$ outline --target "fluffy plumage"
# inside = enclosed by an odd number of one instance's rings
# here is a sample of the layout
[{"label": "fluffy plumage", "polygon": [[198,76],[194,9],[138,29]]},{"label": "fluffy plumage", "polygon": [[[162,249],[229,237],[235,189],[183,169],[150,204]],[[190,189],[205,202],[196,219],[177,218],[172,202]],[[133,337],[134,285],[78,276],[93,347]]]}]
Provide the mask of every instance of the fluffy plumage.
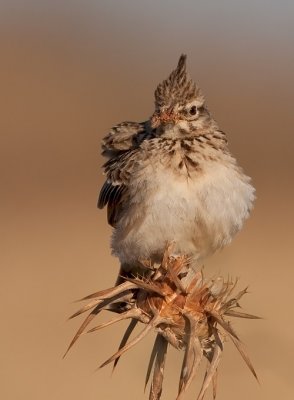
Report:
[{"label": "fluffy plumage", "polygon": [[176,68],[165,81],[159,84],[155,92],[155,112],[148,121],[142,123],[124,122],[114,127],[102,141],[102,153],[109,159],[103,166],[107,178],[101,190],[98,202],[99,209],[107,205],[109,222],[114,228],[112,243],[113,254],[120,259],[123,269],[128,270],[133,269],[139,259],[160,260],[167,242],[175,241],[175,252],[189,255],[196,260],[200,260],[227,244],[241,228],[251,209],[254,198],[254,189],[250,183],[250,179],[242,171],[228,150],[226,136],[219,128],[205,105],[203,95],[186,73],[186,56],[181,56]]}]

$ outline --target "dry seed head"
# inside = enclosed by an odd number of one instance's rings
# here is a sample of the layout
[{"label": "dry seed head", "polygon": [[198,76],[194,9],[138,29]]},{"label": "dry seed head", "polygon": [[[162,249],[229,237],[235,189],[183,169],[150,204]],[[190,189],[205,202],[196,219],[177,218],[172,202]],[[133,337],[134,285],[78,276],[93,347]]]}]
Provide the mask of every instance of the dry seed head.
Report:
[{"label": "dry seed head", "polygon": [[[92,309],[72,341],[68,350],[85,330],[88,325],[101,310],[108,310],[115,311],[119,316],[110,321],[92,328],[89,332],[95,331],[125,319],[131,319],[130,323],[117,352],[100,366],[102,367],[114,361],[114,368],[121,355],[141,340],[153,329],[158,333],[151,355],[146,378],[146,386],[153,368],[153,377],[151,385],[149,399],[156,400],[160,398],[162,389],[163,374],[168,344],[184,351],[184,355],[179,384],[179,390],[177,399],[181,399],[194,378],[202,359],[207,358],[208,366],[198,398],[202,400],[208,387],[212,382],[214,397],[216,392],[216,376],[219,363],[223,350],[223,344],[226,337],[231,339],[257,380],[255,371],[237,335],[231,327],[228,317],[258,318],[254,316],[237,311],[239,299],[247,292],[243,290],[233,297],[232,293],[237,283],[229,279],[218,278],[211,280],[205,280],[201,272],[195,272],[186,256],[170,256],[168,247],[160,265],[149,265],[145,272],[140,277],[128,278],[120,285],[113,288],[92,294],[82,300],[92,300],[88,304],[78,311],[73,317]],[[143,323],[144,327],[140,334],[128,342],[129,338],[137,322]]]}]

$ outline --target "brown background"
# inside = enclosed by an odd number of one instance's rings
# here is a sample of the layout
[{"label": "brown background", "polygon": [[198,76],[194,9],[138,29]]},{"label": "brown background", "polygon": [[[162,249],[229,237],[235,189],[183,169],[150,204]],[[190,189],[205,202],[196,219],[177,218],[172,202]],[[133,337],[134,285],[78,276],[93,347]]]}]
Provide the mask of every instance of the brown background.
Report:
[{"label": "brown background", "polygon": [[[293,71],[294,7],[292,1],[145,1],[33,1],[1,1],[0,30],[1,60],[0,69],[1,195],[1,378],[0,393],[2,399],[72,399],[143,399],[143,384],[152,338],[147,339],[123,358],[116,373],[111,377],[109,367],[94,373],[96,367],[115,350],[125,324],[83,338],[64,361],[61,356],[81,321],[66,322],[66,317],[78,307],[72,301],[96,290],[112,286],[119,264],[110,254],[109,245],[110,229],[107,225],[105,212],[96,210],[96,196],[103,179],[100,168],[102,161],[99,155],[100,139],[112,125],[123,120],[143,120],[153,112],[153,89],[175,66],[180,53],[187,52],[190,72],[204,91],[209,106],[220,125],[228,134],[232,150],[256,186],[258,199],[252,216],[233,244],[207,262],[205,268],[208,275],[218,272],[240,277],[240,288],[249,284],[251,293],[243,300],[245,310],[265,317],[260,321],[236,321],[235,326],[246,344],[261,381],[260,387],[256,384],[232,345],[228,343],[221,368],[218,399],[293,399],[293,393],[293,218]],[[174,399],[181,358],[177,351],[170,351],[163,399]],[[195,399],[198,383],[194,383],[186,398]]]}]

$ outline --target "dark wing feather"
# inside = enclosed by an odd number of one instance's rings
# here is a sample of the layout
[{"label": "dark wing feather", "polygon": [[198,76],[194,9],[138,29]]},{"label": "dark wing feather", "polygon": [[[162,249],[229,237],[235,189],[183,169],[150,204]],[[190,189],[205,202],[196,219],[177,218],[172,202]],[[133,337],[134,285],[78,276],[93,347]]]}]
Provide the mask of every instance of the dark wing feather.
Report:
[{"label": "dark wing feather", "polygon": [[140,145],[150,134],[146,128],[147,123],[124,122],[111,129],[110,133],[102,140],[102,154],[110,159],[103,166],[107,179],[101,189],[98,201],[98,207],[103,209],[107,204],[107,210],[108,222],[111,226],[115,227],[124,206],[128,200],[128,186],[135,162],[136,156]]},{"label": "dark wing feather", "polygon": [[106,180],[102,187],[99,195],[97,207],[101,209],[105,207],[110,200],[113,200],[118,193],[122,188],[122,186],[118,185],[112,185],[111,181]]},{"label": "dark wing feather", "polygon": [[98,201],[98,208],[102,209],[107,204],[107,216],[108,222],[111,226],[115,226],[117,221],[117,217],[120,211],[121,200],[123,196],[123,192],[126,190],[126,186],[122,184],[120,185],[113,185],[110,181],[106,181],[101,189]]},{"label": "dark wing feather", "polygon": [[98,203],[98,207],[102,208],[107,204],[107,210],[108,222],[111,226],[115,227],[125,203],[127,202],[128,194],[128,187],[130,176],[131,176],[135,160],[135,154],[139,149],[131,149],[133,150],[126,151],[111,159],[104,165],[104,169],[107,176],[107,179],[100,192]]},{"label": "dark wing feather", "polygon": [[107,211],[107,216],[108,222],[111,226],[115,226],[118,220],[121,210],[123,206],[123,203],[126,199],[126,195],[124,198],[123,194],[124,190],[126,193],[126,187],[123,185],[119,186],[116,186],[114,190],[111,193],[109,197]]}]

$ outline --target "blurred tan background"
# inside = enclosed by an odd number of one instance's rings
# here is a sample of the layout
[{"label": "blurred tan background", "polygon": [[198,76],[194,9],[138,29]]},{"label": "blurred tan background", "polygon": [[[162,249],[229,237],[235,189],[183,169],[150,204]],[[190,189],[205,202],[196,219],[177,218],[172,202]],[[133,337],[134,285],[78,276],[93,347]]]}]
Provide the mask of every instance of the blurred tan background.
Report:
[{"label": "blurred tan background", "polygon": [[[291,400],[294,394],[293,373],[293,201],[293,143],[294,2],[290,1],[158,1],[74,1],[2,0],[0,7],[0,42],[1,54],[0,75],[1,251],[1,374],[0,397],[5,400],[26,399],[147,399],[142,390],[153,336],[123,357],[113,377],[109,367],[94,373],[97,366],[115,351],[126,323],[82,338],[64,361],[61,357],[81,320],[66,322],[66,318],[78,307],[72,301],[114,283],[119,263],[110,255],[109,242],[111,230],[107,225],[105,211],[96,210],[97,194],[103,180],[101,172],[100,140],[112,125],[123,120],[145,120],[153,111],[153,92],[158,82],[168,75],[182,52],[187,53],[190,73],[205,93],[209,107],[223,130],[227,132],[232,150],[256,186],[258,199],[252,216],[233,244],[207,262],[205,268],[208,275],[218,272],[240,277],[240,287],[250,285],[250,293],[243,301],[244,310],[265,317],[260,321],[235,321],[235,326],[246,344],[262,384],[257,385],[232,345],[228,342],[220,371],[218,399]],[[181,357],[178,352],[170,350],[163,399],[175,399]],[[194,383],[186,398],[195,399],[199,384]]]}]

